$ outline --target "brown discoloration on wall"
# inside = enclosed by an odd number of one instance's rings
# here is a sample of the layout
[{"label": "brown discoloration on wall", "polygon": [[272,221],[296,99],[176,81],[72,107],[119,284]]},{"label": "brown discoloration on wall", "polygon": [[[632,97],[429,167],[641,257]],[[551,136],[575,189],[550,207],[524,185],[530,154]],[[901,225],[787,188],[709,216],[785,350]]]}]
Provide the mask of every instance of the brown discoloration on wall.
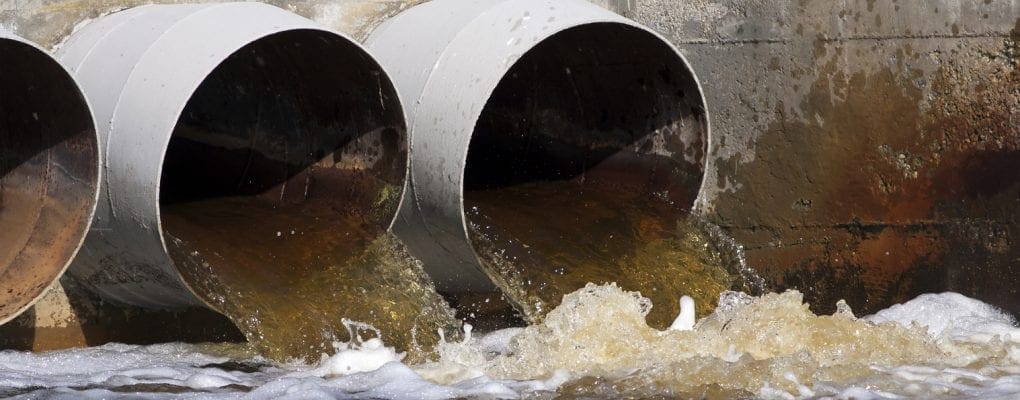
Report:
[{"label": "brown discoloration on wall", "polygon": [[[1018,208],[1020,201],[1020,88],[1014,42],[1006,39],[993,53],[981,48],[953,48],[943,53],[917,54],[908,43],[897,47],[890,58],[896,62],[886,68],[848,72],[844,64],[847,48],[836,44],[822,57],[819,77],[799,103],[799,116],[790,116],[780,107],[777,118],[755,143],[755,161],[720,171],[725,179],[737,182],[743,189],[717,200],[714,216],[748,247],[749,263],[765,271],[777,288],[796,287],[805,291],[811,303],[828,312],[838,299],[846,298],[857,311],[870,312],[925,292],[952,290],[990,301],[1017,313],[1020,307],[1015,301],[1020,278],[1013,265],[1020,258]],[[933,75],[910,66],[936,56],[940,66]]]},{"label": "brown discoloration on wall", "polygon": [[694,0],[677,4],[668,0],[643,0],[631,16],[663,33],[677,44],[694,65],[706,90],[714,135],[699,209],[745,244],[749,264],[766,274],[776,289],[798,287],[818,310],[830,311],[837,300],[845,297],[858,313],[872,311],[923,292],[958,291],[1020,313],[1017,238],[1016,144],[1020,114],[1016,76],[1019,1],[872,2],[864,0],[839,2]]}]

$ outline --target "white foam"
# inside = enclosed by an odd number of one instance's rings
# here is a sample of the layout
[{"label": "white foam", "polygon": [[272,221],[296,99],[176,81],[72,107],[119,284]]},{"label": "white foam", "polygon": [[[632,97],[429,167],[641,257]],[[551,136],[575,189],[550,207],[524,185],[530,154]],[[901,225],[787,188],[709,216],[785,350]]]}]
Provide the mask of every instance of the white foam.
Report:
[{"label": "white foam", "polygon": [[936,338],[950,338],[958,340],[985,342],[997,336],[1004,340],[1020,342],[1020,330],[1015,319],[993,306],[957,293],[949,292],[938,294],[923,294],[914,299],[902,304],[895,305],[863,319],[877,323],[886,322],[894,322],[906,326],[915,323],[926,328],[929,334]]},{"label": "white foam", "polygon": [[[186,386],[183,382],[200,371],[194,367],[230,361],[229,355],[242,354],[227,346],[216,347],[175,344],[148,346],[133,346],[117,344],[110,344],[93,348],[36,354],[10,351],[0,352],[0,387],[16,388],[33,387],[65,387],[110,384],[164,383]],[[221,353],[225,355],[212,355],[208,353]]]},{"label": "white foam", "polygon": [[271,381],[250,393],[247,397],[255,400],[268,399],[310,399],[319,398],[328,399],[341,398],[394,399],[398,400],[409,399],[446,399],[467,397],[516,398],[518,394],[506,386],[483,377],[449,386],[438,385],[423,379],[407,366],[398,362],[390,362],[373,371],[357,373],[330,379],[311,376],[302,378],[285,377]]},{"label": "white foam", "polygon": [[495,354],[507,354],[510,350],[510,343],[512,339],[524,331],[524,328],[508,328],[487,334],[479,338],[478,343],[478,347],[483,351]]},{"label": "white foam", "polygon": [[203,371],[194,373],[183,381],[185,386],[192,388],[199,389],[218,388],[236,384],[243,384],[242,380],[224,371],[213,369],[204,369]]},{"label": "white foam", "polygon": [[688,331],[693,330],[696,321],[695,304],[694,299],[685,295],[681,297],[679,302],[680,306],[680,310],[679,314],[668,329],[672,331]]},{"label": "white foam", "polygon": [[308,376],[327,377],[344,376],[358,373],[374,371],[389,363],[400,362],[405,355],[397,352],[393,348],[385,346],[381,339],[373,338],[359,344],[353,344],[337,343],[339,352],[321,362],[319,366],[310,370],[295,373],[294,376]]},{"label": "white foam", "polygon": [[[589,373],[608,373],[625,380],[656,369],[681,373],[683,368],[726,368],[766,361],[757,350],[723,343],[717,349],[676,359],[679,364],[661,363],[666,347],[653,347],[655,343],[682,346],[685,341],[700,340],[742,327],[737,322],[722,319],[748,314],[741,309],[755,306],[756,298],[732,293],[725,295],[718,315],[699,322],[689,331],[618,338],[630,354],[640,354],[644,362],[635,358],[616,365],[610,358],[552,368],[542,359],[531,360],[535,375],[521,380],[502,379],[487,370],[495,360],[511,360],[521,348],[519,342],[543,335],[570,335],[583,332],[589,321],[594,329],[622,322],[636,325],[647,310],[641,300],[614,288],[588,288],[589,299],[621,302],[598,306],[575,299],[561,313],[592,319],[561,320],[550,327],[514,328],[482,335],[466,333],[464,341],[441,345],[442,360],[410,367],[401,362],[403,356],[377,339],[338,344],[338,353],[314,365],[270,366],[242,345],[203,345],[169,344],[150,346],[111,345],[46,353],[0,352],[0,395],[17,398],[90,399],[224,399],[241,397],[253,399],[438,399],[465,398],[508,399],[539,396],[541,392],[552,392]],[[924,296],[866,317],[873,324],[923,325],[943,351],[965,353],[982,361],[979,367],[950,358],[932,364],[871,366],[872,374],[842,383],[815,379],[811,370],[796,369],[798,363],[814,362],[795,353],[768,367],[779,371],[766,371],[758,386],[745,389],[762,398],[789,399],[817,397],[867,399],[924,398],[964,399],[969,398],[1020,399],[1020,344],[1014,320],[987,304],[953,293]],[[117,388],[154,384],[170,385],[193,390],[185,393],[121,393]],[[870,330],[847,310],[820,322],[827,324],[856,324]],[[224,370],[221,364],[230,360],[260,367],[254,372]],[[558,343],[594,345],[599,342],[572,341],[565,337],[557,339]],[[238,391],[239,386],[252,388],[250,392]]]}]

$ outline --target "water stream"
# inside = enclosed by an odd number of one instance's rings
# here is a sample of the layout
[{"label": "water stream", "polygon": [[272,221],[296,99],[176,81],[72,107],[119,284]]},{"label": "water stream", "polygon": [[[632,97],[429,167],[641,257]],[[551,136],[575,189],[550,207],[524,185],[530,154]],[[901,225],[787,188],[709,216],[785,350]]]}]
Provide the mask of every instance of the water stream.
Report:
[{"label": "water stream", "polygon": [[743,263],[739,247],[726,239],[718,229],[669,201],[667,196],[653,196],[637,191],[603,185],[583,184],[570,180],[535,182],[487,190],[472,191],[465,201],[475,250],[488,273],[529,323],[537,323],[568,294],[590,283],[603,284],[614,283],[627,290],[639,290],[658,305],[648,316],[649,323],[656,328],[666,328],[679,311],[679,296],[688,295],[701,305],[700,317],[711,313],[720,292],[731,289],[760,293],[765,285]]},{"label": "water stream", "polygon": [[282,205],[254,197],[224,197],[164,206],[164,227],[170,235],[168,246],[176,265],[185,278],[207,303],[230,318],[262,355],[279,362],[297,359],[315,363],[323,353],[333,354],[333,342],[352,340],[344,320],[369,322],[374,328],[357,332],[363,335],[375,335],[409,353],[409,360],[423,360],[439,340],[439,329],[456,334],[461,326],[446,302],[437,292],[418,261],[409,256],[399,241],[356,213],[342,213],[323,203],[314,201]]}]

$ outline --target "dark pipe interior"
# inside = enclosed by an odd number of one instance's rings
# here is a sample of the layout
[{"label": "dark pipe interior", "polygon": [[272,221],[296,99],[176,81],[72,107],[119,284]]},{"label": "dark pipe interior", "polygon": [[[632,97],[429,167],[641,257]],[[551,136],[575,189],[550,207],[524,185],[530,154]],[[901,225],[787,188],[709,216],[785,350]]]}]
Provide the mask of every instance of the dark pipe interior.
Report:
[{"label": "dark pipe interior", "polygon": [[[563,31],[542,42],[521,57],[495,89],[476,124],[466,162],[464,200],[473,244],[484,264],[491,253],[501,253],[501,258],[514,260],[520,271],[495,273],[515,275],[510,286],[526,286],[525,291],[549,293],[553,302],[587,282],[623,282],[613,265],[653,237],[671,230],[691,209],[702,180],[707,139],[707,119],[695,78],[667,43],[642,30],[619,24],[591,24]],[[636,283],[627,289],[647,289]]]},{"label": "dark pipe interior", "polygon": [[[388,229],[400,199],[406,171],[407,153],[402,112],[394,89],[378,65],[359,48],[334,34],[300,29],[277,34],[255,41],[229,57],[201,84],[188,103],[173,134],[165,158],[161,182],[160,211],[171,256],[187,282],[214,307],[224,311],[224,290],[241,297],[280,292],[340,258],[360,253],[370,241]],[[188,253],[200,253],[207,259],[197,261]]]},{"label": "dark pipe interior", "polygon": [[466,192],[512,186],[535,181],[580,181],[633,189],[648,193],[670,190],[670,199],[688,209],[697,193],[703,171],[706,121],[701,98],[694,78],[666,44],[646,32],[618,24],[593,24],[564,31],[542,42],[523,56],[504,77],[488,101],[478,122],[469,149],[464,188]]},{"label": "dark pipe interior", "polygon": [[59,276],[76,252],[90,222],[95,201],[98,172],[98,146],[91,114],[86,101],[70,76],[58,63],[43,52],[28,45],[11,40],[0,40],[0,120],[0,244],[0,322],[10,318],[41,294]]}]

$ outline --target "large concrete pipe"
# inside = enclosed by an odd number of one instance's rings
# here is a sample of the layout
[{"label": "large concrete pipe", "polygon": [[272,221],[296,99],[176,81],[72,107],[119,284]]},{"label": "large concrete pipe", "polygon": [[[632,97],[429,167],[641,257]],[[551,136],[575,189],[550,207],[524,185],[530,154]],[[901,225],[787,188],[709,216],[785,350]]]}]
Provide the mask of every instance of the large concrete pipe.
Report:
[{"label": "large concrete pipe", "polygon": [[[145,6],[114,14],[86,25],[61,48],[60,56],[82,82],[96,107],[108,170],[103,185],[102,204],[79,261],[71,275],[107,299],[138,306],[171,309],[205,304],[227,315],[253,340],[275,340],[274,346],[298,346],[307,338],[315,349],[263,349],[275,358],[318,356],[331,349],[333,331],[317,324],[340,324],[340,319],[403,318],[419,323],[427,311],[416,307],[394,314],[369,301],[374,295],[398,306],[407,302],[384,291],[397,291],[419,303],[444,304],[438,296],[428,297],[425,282],[397,285],[399,271],[380,271],[380,264],[340,271],[331,269],[356,257],[383,257],[363,254],[391,225],[403,192],[408,162],[404,117],[397,93],[385,72],[363,49],[349,39],[281,9],[258,3]],[[421,322],[421,329],[434,333],[437,327]],[[393,334],[411,332],[406,326]]]},{"label": "large concrete pipe", "polygon": [[[406,197],[394,230],[424,262],[441,291],[463,296],[494,291],[493,282],[534,322],[563,296],[586,282],[615,282],[653,297],[664,322],[676,309],[676,287],[666,282],[684,278],[656,267],[625,269],[642,261],[641,247],[669,236],[690,211],[702,182],[709,129],[708,116],[698,80],[683,56],[663,38],[637,23],[581,0],[436,0],[409,9],[380,26],[365,43],[391,73],[404,99],[412,138],[412,194]],[[644,261],[668,265],[664,259]]]},{"label": "large concrete pipe", "polygon": [[95,126],[89,106],[79,88],[68,72],[45,51],[18,37],[0,30],[0,324],[7,322],[31,306],[62,274],[80,248],[95,210],[99,173],[99,157]]}]

